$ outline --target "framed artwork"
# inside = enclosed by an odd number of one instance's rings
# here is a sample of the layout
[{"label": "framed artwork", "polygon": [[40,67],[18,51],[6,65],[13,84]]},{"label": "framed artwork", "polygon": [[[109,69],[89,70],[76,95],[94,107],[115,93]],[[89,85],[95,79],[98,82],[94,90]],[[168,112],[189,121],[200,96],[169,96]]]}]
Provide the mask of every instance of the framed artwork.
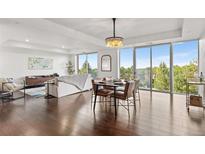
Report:
[{"label": "framed artwork", "polygon": [[46,58],[34,57],[29,57],[28,60],[28,69],[31,70],[49,70],[53,69],[53,59]]},{"label": "framed artwork", "polygon": [[111,66],[112,64],[112,60],[110,55],[103,55],[101,58],[101,71],[106,72],[111,72],[112,70]]}]

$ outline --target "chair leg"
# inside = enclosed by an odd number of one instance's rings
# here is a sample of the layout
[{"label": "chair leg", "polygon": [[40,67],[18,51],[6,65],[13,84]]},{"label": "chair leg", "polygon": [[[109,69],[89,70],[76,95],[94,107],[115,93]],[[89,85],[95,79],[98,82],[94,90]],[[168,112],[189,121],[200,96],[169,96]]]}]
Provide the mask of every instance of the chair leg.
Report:
[{"label": "chair leg", "polygon": [[136,109],[136,94],[134,90],[133,92],[133,97],[134,109]]},{"label": "chair leg", "polygon": [[97,95],[95,95],[94,106],[93,107],[93,111],[95,111],[95,108],[97,99]]},{"label": "chair leg", "polygon": [[141,101],[140,96],[139,87],[138,90],[137,89],[138,92],[138,96],[139,104],[141,107]]},{"label": "chair leg", "polygon": [[129,112],[129,100],[127,98],[127,102],[128,110]]},{"label": "chair leg", "polygon": [[107,102],[109,101],[107,96],[106,98],[105,96],[105,102],[107,106]]},{"label": "chair leg", "polygon": [[93,92],[91,95],[91,107],[92,109],[93,97]]}]

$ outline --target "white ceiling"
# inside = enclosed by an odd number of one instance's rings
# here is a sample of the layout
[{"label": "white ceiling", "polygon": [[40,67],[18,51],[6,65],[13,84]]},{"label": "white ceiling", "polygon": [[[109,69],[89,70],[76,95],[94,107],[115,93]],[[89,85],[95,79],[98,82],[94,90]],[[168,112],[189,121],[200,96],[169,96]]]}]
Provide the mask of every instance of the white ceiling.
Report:
[{"label": "white ceiling", "polygon": [[[184,20],[176,19],[117,19],[116,24],[116,31],[117,35],[123,36],[126,40],[126,38],[143,36],[149,34],[161,33],[163,30],[163,32],[176,30],[181,29],[182,24]],[[80,31],[88,35],[92,35],[92,36],[102,40],[112,34],[112,20],[108,19],[94,19],[90,18],[78,19],[74,18],[76,19],[71,19],[67,20],[63,19],[48,19],[48,20],[53,22],[64,26],[70,28]],[[150,26],[145,26],[145,25],[149,25]]]},{"label": "white ceiling", "polygon": [[[20,18],[10,19],[0,19],[0,42],[1,46],[6,47],[19,48],[23,48],[68,54],[87,52],[101,51],[108,50],[108,49],[105,45],[104,39],[107,37],[112,36],[112,20],[108,18],[52,18],[46,19],[34,18],[30,18],[24,19]],[[150,44],[161,43],[171,41],[187,40],[192,39],[196,39],[201,38],[205,36],[205,19],[190,19],[163,18],[118,18],[116,21],[116,35],[124,38],[125,43],[125,47],[134,46],[138,46]],[[28,42],[24,41],[27,39],[30,41]]]}]

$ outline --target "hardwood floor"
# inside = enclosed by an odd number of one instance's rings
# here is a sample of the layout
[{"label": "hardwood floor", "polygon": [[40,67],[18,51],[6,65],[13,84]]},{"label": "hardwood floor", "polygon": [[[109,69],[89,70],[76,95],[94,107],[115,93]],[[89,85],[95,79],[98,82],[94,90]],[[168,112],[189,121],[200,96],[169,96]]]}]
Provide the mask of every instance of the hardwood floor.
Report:
[{"label": "hardwood floor", "polygon": [[107,104],[96,104],[96,109],[95,114],[92,110],[90,101],[91,97],[91,93],[87,92],[64,97],[59,99],[55,98],[47,100],[42,97],[40,98],[34,98],[27,96],[24,103],[23,99],[18,100],[8,103],[0,103],[0,135],[205,135],[205,119],[203,111],[201,108],[197,108],[191,107],[190,113],[188,114],[185,107],[185,95],[174,95],[172,100],[168,94],[153,92],[152,95],[147,91],[141,91],[141,108],[137,102],[137,108],[136,113],[131,106],[130,109],[130,117],[128,111],[121,106],[118,107],[117,116],[115,117],[114,107]]}]

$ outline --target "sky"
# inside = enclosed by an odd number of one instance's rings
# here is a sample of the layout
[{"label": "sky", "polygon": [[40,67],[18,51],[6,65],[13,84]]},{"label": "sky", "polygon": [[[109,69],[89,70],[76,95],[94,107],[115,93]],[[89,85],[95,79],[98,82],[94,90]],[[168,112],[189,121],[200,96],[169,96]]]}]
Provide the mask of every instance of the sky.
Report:
[{"label": "sky", "polygon": [[[174,65],[177,65],[182,66],[187,64],[194,59],[197,59],[198,55],[198,41],[196,40],[192,41],[189,41],[177,43],[173,44],[173,61]],[[169,67],[170,55],[169,56],[170,45],[168,44],[163,44],[165,45],[160,45],[152,46],[152,65],[155,66],[159,66],[159,65],[163,60]],[[143,48],[137,48],[136,51],[136,64],[137,68],[145,68],[150,66],[150,49],[149,47],[145,47]],[[129,67],[133,65],[133,52],[132,54],[133,48],[123,48],[125,49],[120,49],[120,65],[125,67]]]}]

